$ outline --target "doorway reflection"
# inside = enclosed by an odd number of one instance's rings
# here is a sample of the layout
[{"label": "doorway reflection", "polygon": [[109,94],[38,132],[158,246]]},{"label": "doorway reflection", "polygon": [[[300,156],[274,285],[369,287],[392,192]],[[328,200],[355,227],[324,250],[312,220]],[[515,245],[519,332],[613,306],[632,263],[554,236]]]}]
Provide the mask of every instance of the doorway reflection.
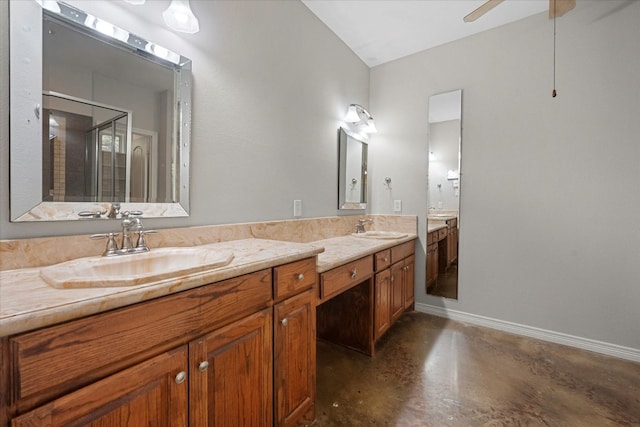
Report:
[{"label": "doorway reflection", "polygon": [[426,285],[426,292],[431,295],[457,299],[458,295],[458,252],[460,201],[461,120],[461,112],[462,90],[458,90],[435,95],[429,97],[428,124],[428,148],[429,162],[428,187]]}]

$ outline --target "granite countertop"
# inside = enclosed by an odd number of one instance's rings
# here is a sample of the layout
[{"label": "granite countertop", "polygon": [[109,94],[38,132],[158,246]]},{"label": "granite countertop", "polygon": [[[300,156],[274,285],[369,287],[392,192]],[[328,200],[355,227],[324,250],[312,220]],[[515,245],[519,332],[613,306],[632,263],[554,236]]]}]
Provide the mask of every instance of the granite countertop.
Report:
[{"label": "granite countertop", "polygon": [[324,250],[322,245],[261,239],[244,239],[203,245],[215,249],[233,251],[234,257],[229,265],[207,272],[201,272],[177,278],[163,280],[147,284],[127,287],[64,289],[57,289],[46,284],[40,277],[39,268],[28,268],[0,271],[0,337],[26,331],[93,314],[208,284],[316,255]]},{"label": "granite countertop", "polygon": [[320,246],[324,248],[324,252],[319,254],[317,258],[317,272],[321,273],[376,252],[416,239],[417,235],[413,233],[408,233],[406,237],[394,239],[384,239],[364,238],[351,235],[336,237],[313,242],[312,244]]},{"label": "granite countertop", "polygon": [[446,223],[447,222],[441,221],[443,222],[435,222],[429,221],[428,224],[427,228],[427,232],[430,233],[434,231],[448,227]]}]

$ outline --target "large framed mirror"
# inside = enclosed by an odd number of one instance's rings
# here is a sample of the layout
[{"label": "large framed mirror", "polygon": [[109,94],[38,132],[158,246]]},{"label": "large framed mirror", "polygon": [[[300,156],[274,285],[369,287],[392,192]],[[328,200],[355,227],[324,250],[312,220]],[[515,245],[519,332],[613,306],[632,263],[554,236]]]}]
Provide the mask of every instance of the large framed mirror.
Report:
[{"label": "large framed mirror", "polygon": [[359,135],[341,127],[339,130],[339,177],[338,200],[338,209],[343,210],[366,209],[367,203],[367,167],[368,145]]},{"label": "large framed mirror", "polygon": [[455,90],[445,93],[434,95],[429,98],[428,113],[428,188],[426,284],[426,292],[431,295],[458,299],[458,244],[459,236],[461,176],[460,172],[462,140],[462,90]]},{"label": "large framed mirror", "polygon": [[10,78],[11,138],[10,142],[11,222],[85,219],[88,211],[103,219],[112,204],[119,204],[122,210],[140,210],[145,217],[172,216],[187,216],[189,209],[189,165],[191,114],[191,60],[68,4],[54,0],[39,2],[27,0],[10,2]]}]

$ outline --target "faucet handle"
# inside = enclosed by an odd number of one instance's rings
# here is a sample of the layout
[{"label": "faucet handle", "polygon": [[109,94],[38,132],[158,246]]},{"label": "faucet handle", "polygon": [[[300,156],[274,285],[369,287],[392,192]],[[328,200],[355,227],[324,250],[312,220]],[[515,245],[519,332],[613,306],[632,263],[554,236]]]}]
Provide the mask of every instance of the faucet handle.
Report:
[{"label": "faucet handle", "polygon": [[101,233],[99,234],[95,234],[90,236],[91,239],[99,239],[106,238],[107,242],[105,250],[103,253],[103,256],[107,256],[114,255],[118,249],[117,243],[115,239],[118,235],[118,233]]},{"label": "faucet handle", "polygon": [[78,213],[78,217],[79,216],[83,218],[92,218],[96,219],[101,218],[101,216],[107,213],[106,209],[101,211],[99,210],[96,211],[82,211]]},{"label": "faucet handle", "polygon": [[147,230],[141,229],[137,231],[138,233],[138,237],[136,245],[136,249],[140,251],[148,251],[149,249],[146,240],[145,235],[148,234],[153,234],[158,232],[155,230]]},{"label": "faucet handle", "polygon": [[121,211],[120,214],[122,218],[137,217],[141,217],[143,214],[143,212],[139,210],[134,210],[132,211]]}]

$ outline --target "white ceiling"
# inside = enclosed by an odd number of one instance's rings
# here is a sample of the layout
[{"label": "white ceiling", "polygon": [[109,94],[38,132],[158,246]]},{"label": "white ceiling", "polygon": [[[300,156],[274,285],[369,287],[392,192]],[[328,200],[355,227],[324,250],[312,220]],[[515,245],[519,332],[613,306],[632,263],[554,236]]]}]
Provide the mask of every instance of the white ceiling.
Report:
[{"label": "white ceiling", "polygon": [[485,0],[300,0],[341,39],[370,67],[378,65],[427,49],[440,45],[543,12],[548,11],[548,0],[507,0],[471,24],[463,22],[463,17],[485,2]]}]

